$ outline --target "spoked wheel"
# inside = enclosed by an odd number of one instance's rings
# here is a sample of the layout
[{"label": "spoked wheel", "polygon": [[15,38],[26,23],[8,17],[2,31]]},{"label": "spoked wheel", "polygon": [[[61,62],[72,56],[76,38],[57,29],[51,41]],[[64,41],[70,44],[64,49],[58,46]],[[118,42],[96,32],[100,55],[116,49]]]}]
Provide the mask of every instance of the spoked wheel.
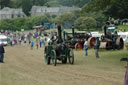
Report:
[{"label": "spoked wheel", "polygon": [[52,50],[52,57],[51,55],[52,63],[55,67],[57,62],[56,54],[55,50]]},{"label": "spoked wheel", "polygon": [[94,47],[94,43],[96,39],[95,37],[90,37],[88,40],[88,42],[89,48],[93,48]]},{"label": "spoked wheel", "polygon": [[76,42],[75,47],[76,50],[81,48],[81,46],[78,42],[77,44]]},{"label": "spoked wheel", "polygon": [[116,41],[116,46],[118,50],[125,48],[124,47],[124,43],[122,38],[118,37]]},{"label": "spoked wheel", "polygon": [[49,65],[50,63],[50,57],[47,55],[48,51],[48,47],[45,47],[44,51],[45,63],[45,64]]},{"label": "spoked wheel", "polygon": [[69,63],[71,64],[74,64],[74,54],[72,49],[70,49],[69,52],[69,57],[68,55],[69,59]]}]

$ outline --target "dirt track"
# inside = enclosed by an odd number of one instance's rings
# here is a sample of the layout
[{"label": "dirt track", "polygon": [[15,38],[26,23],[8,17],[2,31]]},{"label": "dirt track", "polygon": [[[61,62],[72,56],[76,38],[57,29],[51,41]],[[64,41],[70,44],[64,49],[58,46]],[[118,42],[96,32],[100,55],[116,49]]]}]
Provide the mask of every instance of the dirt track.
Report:
[{"label": "dirt track", "polygon": [[[89,65],[85,62],[92,62],[87,59],[95,59],[95,57],[93,58],[88,57],[86,58],[82,56],[84,53],[77,53],[79,52],[78,50],[75,54],[75,63],[74,65],[66,64],[62,64],[60,63],[55,67],[51,65],[45,65],[44,62],[43,52],[43,48],[36,49],[30,50],[29,46],[25,47],[21,45],[22,46],[9,47],[11,46],[6,47],[5,62],[4,64],[0,64],[0,71],[1,77],[0,79],[1,85],[123,85],[123,82],[124,74],[121,72],[126,70],[122,69],[110,69],[106,66],[102,66],[101,64],[102,64],[101,60],[97,60],[100,66],[95,66],[95,62]],[[105,69],[109,69],[109,70],[105,70]]]}]

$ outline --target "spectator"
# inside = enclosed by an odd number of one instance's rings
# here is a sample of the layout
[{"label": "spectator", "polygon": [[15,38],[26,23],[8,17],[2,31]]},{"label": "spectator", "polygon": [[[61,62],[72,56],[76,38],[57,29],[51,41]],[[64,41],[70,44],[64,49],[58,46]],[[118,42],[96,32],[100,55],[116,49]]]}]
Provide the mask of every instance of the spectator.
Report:
[{"label": "spectator", "polygon": [[26,45],[27,41],[26,37],[24,40],[24,45]]},{"label": "spectator", "polygon": [[43,41],[42,43],[43,39],[40,35],[39,39],[40,45],[40,49],[42,47]]},{"label": "spectator", "polygon": [[98,53],[100,45],[100,41],[98,36],[95,41],[94,47],[95,51],[96,58],[99,58],[99,54]]},{"label": "spectator", "polygon": [[19,44],[21,44],[21,38],[19,38]]},{"label": "spectator", "polygon": [[3,63],[4,63],[4,55],[5,51],[4,48],[2,44],[0,44],[0,62]]},{"label": "spectator", "polygon": [[87,49],[88,51],[88,42],[89,41],[85,40],[84,45],[85,52],[85,56],[89,55],[88,54]]},{"label": "spectator", "polygon": [[37,36],[36,41],[36,47],[38,50],[39,44],[39,38]]},{"label": "spectator", "polygon": [[14,38],[14,43],[17,44],[17,40],[15,39]]},{"label": "spectator", "polygon": [[116,38],[113,38],[113,50],[115,50],[116,46]]},{"label": "spectator", "polygon": [[33,49],[34,43],[34,41],[31,41],[31,49]]}]

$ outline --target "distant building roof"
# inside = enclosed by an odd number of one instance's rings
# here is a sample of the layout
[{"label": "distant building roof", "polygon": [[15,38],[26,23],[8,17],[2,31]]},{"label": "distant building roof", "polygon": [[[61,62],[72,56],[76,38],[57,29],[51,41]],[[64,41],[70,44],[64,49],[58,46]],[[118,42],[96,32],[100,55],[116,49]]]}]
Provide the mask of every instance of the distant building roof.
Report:
[{"label": "distant building roof", "polygon": [[25,13],[21,10],[23,9],[17,9],[6,7],[5,7],[1,10],[0,11],[0,19],[10,18],[8,19],[19,17],[26,17]]},{"label": "distant building roof", "polygon": [[53,7],[39,6],[33,6],[31,10],[31,16],[39,16],[43,14],[46,14],[57,15],[61,14],[65,12],[70,12],[76,10],[81,10],[81,8],[73,7],[68,7],[64,6],[58,7]]}]

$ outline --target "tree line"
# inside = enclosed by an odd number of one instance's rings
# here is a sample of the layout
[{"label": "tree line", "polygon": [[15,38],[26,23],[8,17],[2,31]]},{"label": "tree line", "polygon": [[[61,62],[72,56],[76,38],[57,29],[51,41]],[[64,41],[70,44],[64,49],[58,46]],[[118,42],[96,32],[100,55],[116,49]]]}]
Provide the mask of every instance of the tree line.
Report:
[{"label": "tree line", "polygon": [[0,29],[5,30],[12,30],[17,31],[15,30],[20,31],[22,29],[26,30],[30,30],[33,29],[33,26],[38,26],[42,24],[44,22],[51,22],[51,17],[47,16],[48,15],[44,15],[42,16],[38,16],[23,18],[25,17],[20,17],[12,19],[6,19],[0,20]]},{"label": "tree line", "polygon": [[89,31],[91,29],[95,30],[99,29],[100,31],[99,27],[100,29],[101,27],[104,23],[106,21],[106,17],[101,13],[103,12],[95,13],[97,12],[91,13],[81,14],[83,13],[79,10],[77,10],[72,12],[66,13],[64,13],[60,15],[59,16],[46,14],[41,16],[28,17],[24,18],[7,19],[0,20],[0,29],[7,30],[22,30],[20,29],[30,30],[34,27],[32,26],[36,26],[43,25],[43,23],[48,22],[51,24],[61,24],[63,28],[71,28],[73,24],[75,28],[79,30],[85,30]]},{"label": "tree line", "polygon": [[87,4],[88,5],[83,8],[83,12],[92,12],[102,10],[105,16],[109,17],[107,18],[111,17],[117,19],[121,19],[128,18],[127,14],[128,15],[127,9],[128,11],[128,0],[93,0]]},{"label": "tree line", "polygon": [[[128,6],[127,5],[128,1],[127,0],[59,0],[39,0],[40,1],[42,2],[38,3],[38,0],[24,0],[18,1],[20,0],[18,0],[17,5],[13,5],[16,7],[24,7],[24,12],[25,10],[27,14],[28,9],[26,9],[26,7],[30,9],[31,7],[29,8],[28,2],[33,2],[29,5],[31,6],[35,4],[40,5],[45,5],[50,6],[54,5],[52,4],[53,2],[56,6],[61,4],[67,6],[77,6],[82,7],[82,10],[72,11],[74,12],[69,13],[65,13],[58,16],[54,15],[44,15],[36,17],[21,18],[11,19],[13,20],[8,19],[2,20],[0,22],[0,28],[6,29],[10,29],[11,26],[11,29],[18,30],[22,28],[27,29],[32,29],[33,26],[40,25],[41,21],[44,22],[48,22],[54,24],[62,24],[63,27],[70,27],[72,25],[74,25],[76,29],[82,30],[99,29],[103,26],[110,17],[113,18],[120,20],[118,19],[128,18],[127,13]],[[88,4],[85,2],[83,4],[83,1],[85,1],[90,2]],[[24,3],[21,4],[22,1],[26,2],[26,4]],[[83,5],[78,5],[81,4],[77,2],[81,2],[82,4]],[[12,0],[16,3],[17,0]],[[66,3],[69,1],[71,3]],[[23,4],[25,5],[27,6],[23,6]],[[29,16],[29,13],[28,14]]]}]

